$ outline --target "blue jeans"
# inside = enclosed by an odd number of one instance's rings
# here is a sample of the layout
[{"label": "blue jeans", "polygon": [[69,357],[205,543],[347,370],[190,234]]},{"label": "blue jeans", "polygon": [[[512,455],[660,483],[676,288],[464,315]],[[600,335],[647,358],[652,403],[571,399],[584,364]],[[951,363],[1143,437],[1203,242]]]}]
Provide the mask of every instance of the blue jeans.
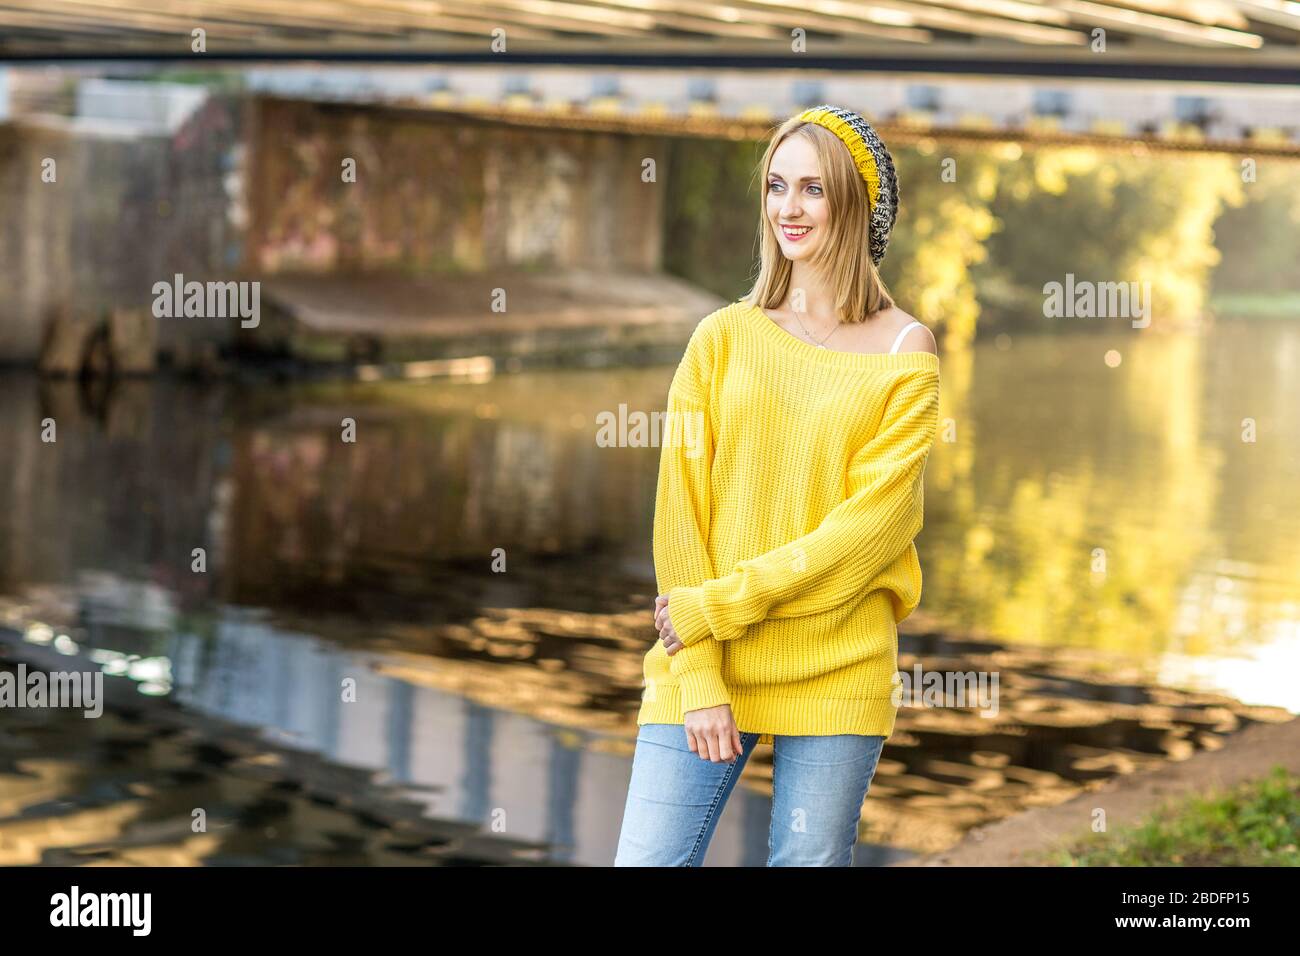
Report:
[{"label": "blue jeans", "polygon": [[[733,788],[761,735],[757,732],[741,733],[742,754],[732,762],[713,762],[689,750],[683,724],[643,724],[639,730],[614,866],[702,866],[710,839]],[[852,866],[862,806],[883,748],[885,737],[847,734],[823,736],[774,735],[773,792],[767,866]]]}]

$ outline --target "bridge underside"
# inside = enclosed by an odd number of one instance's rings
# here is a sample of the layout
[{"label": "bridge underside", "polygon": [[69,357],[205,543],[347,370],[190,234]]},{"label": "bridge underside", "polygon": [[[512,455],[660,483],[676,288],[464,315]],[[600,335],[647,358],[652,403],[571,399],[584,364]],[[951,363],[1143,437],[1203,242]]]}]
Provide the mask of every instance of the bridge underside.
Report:
[{"label": "bridge underside", "polygon": [[[542,62],[616,66],[771,66],[963,73],[1092,76],[1244,82],[1293,82],[1300,73],[1300,5],[1284,0],[874,0],[863,3],[759,0],[564,0],[500,0],[496,2],[376,2],[372,0],[258,0],[195,0],[181,4],[142,0],[103,0],[93,3],[53,4],[45,0],[0,1],[0,57],[12,59],[185,58],[397,58],[429,61]],[[193,50],[192,33],[203,29],[203,53]]]},{"label": "bridge underside", "polygon": [[[792,3],[769,0],[502,0],[474,3],[409,0],[191,0],[101,0],[59,6],[44,0],[0,0],[0,58],[15,64],[9,79],[0,71],[0,117],[73,110],[65,77],[38,68],[52,62],[95,75],[157,74],[159,66],[239,73],[236,82],[262,94],[458,114],[466,120],[616,132],[761,139],[774,124],[806,105],[832,101],[864,112],[893,143],[933,139],[1058,144],[1300,157],[1300,2],[1285,0],[808,0]],[[124,88],[82,86],[75,111],[110,116],[138,113]]]}]

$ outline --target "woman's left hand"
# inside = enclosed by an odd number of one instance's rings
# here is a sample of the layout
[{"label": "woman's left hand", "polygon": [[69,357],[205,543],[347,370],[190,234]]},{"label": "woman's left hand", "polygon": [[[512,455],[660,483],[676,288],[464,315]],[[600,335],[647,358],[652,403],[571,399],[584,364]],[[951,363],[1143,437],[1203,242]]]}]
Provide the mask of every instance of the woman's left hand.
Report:
[{"label": "woman's left hand", "polygon": [[668,655],[673,655],[684,647],[672,626],[669,615],[668,604],[669,598],[665,595],[658,595],[655,601],[655,625]]}]

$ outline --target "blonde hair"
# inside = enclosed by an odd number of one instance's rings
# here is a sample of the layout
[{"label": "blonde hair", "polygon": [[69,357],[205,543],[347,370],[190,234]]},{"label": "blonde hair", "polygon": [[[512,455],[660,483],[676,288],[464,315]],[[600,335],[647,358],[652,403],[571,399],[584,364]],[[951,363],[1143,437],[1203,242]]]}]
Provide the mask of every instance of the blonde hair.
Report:
[{"label": "blonde hair", "polygon": [[819,164],[823,191],[829,202],[829,233],[809,263],[821,275],[827,277],[834,296],[834,307],[840,322],[860,322],[877,312],[895,305],[869,254],[870,201],[867,186],[844,143],[833,133],[817,123],[802,121],[795,115],[776,130],[762,160],[759,238],[760,248],[759,273],[745,301],[761,308],[778,308],[788,295],[793,263],[783,255],[766,212],[770,168],[774,152],[787,137],[798,134],[811,141]]}]

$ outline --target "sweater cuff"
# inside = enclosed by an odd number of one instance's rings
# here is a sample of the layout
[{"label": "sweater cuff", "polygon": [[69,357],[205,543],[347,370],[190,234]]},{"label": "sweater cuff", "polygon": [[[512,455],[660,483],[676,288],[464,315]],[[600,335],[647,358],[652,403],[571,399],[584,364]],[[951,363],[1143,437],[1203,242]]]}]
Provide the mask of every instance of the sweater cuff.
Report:
[{"label": "sweater cuff", "polygon": [[702,589],[697,586],[681,586],[670,589],[668,604],[669,615],[674,629],[684,646],[689,646],[704,638],[712,636],[709,624],[704,614]]},{"label": "sweater cuff", "polygon": [[683,712],[730,704],[730,696],[722,677],[720,667],[706,666],[697,669],[681,671],[676,674],[679,684]]}]

